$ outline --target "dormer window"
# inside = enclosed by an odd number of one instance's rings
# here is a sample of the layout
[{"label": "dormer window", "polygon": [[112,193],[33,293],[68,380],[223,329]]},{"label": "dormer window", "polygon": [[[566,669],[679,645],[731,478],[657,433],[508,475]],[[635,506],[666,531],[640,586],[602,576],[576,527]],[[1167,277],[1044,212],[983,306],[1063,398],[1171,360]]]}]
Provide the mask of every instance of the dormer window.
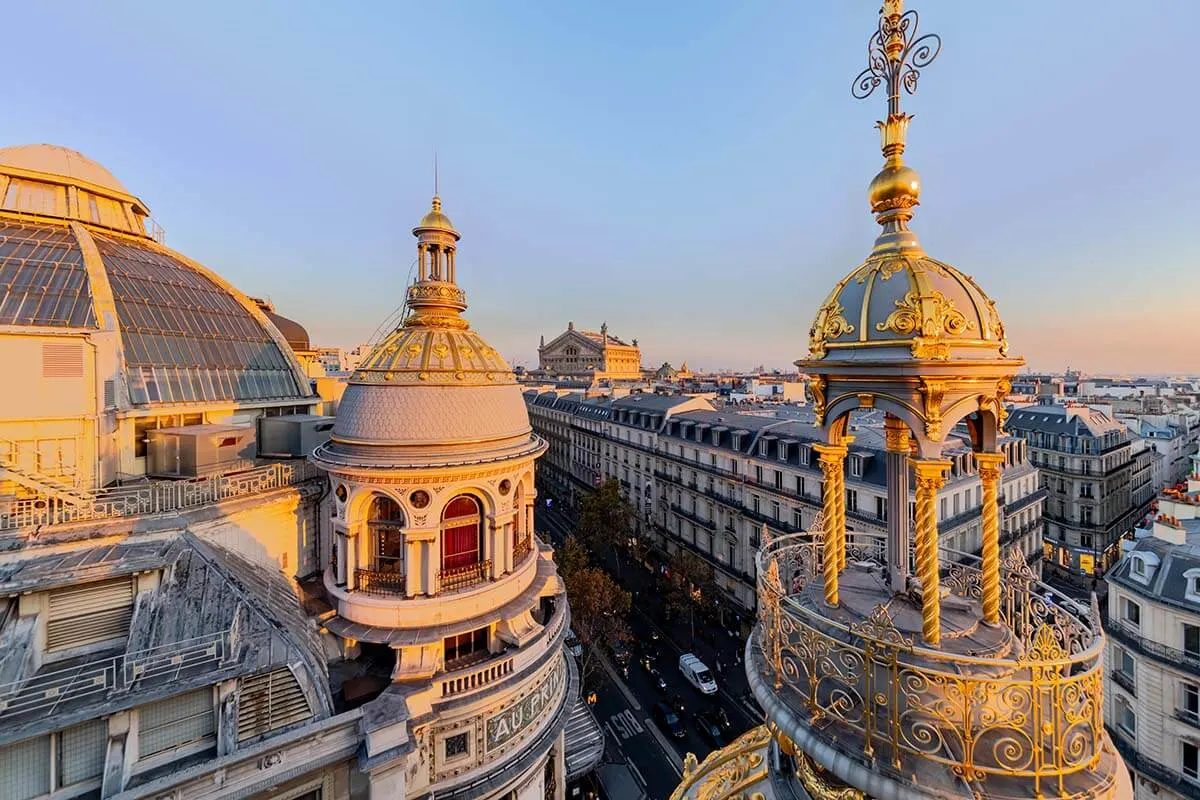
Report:
[{"label": "dormer window", "polygon": [[862,478],[863,466],[863,461],[861,456],[852,453],[849,458],[849,470],[851,477],[858,478]]},{"label": "dormer window", "polygon": [[759,442],[759,454],[764,457],[768,456],[769,448],[769,442],[765,439]]},{"label": "dormer window", "polygon": [[1190,602],[1200,604],[1200,568],[1193,568],[1184,572],[1183,577],[1185,581],[1185,599]]},{"label": "dormer window", "polygon": [[788,449],[789,451],[788,443],[784,442],[780,442],[777,447],[777,456],[780,461],[786,461],[788,457]]},{"label": "dormer window", "polygon": [[[1130,576],[1137,582],[1148,585],[1153,578],[1155,570],[1160,563],[1157,555],[1151,552],[1135,552],[1130,555]],[[1200,569],[1196,569],[1196,574],[1200,576]]]},{"label": "dormer window", "polygon": [[799,449],[800,463],[805,466],[809,466],[811,457],[811,445],[807,444],[802,444]]}]

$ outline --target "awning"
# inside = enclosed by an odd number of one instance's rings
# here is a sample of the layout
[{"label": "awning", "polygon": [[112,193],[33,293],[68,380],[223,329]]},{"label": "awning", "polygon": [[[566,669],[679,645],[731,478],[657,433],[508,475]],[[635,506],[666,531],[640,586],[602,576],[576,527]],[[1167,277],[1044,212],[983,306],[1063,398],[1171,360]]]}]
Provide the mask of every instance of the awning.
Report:
[{"label": "awning", "polygon": [[572,781],[593,770],[602,760],[605,747],[604,734],[592,711],[578,694],[574,699],[565,728],[565,769],[568,781]]}]

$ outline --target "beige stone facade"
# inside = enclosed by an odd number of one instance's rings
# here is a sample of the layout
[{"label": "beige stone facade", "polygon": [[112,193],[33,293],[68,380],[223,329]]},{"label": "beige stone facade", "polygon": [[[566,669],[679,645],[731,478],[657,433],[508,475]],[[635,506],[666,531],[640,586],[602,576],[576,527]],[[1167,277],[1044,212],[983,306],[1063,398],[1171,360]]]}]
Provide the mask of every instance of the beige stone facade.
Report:
[{"label": "beige stone facade", "polygon": [[539,372],[552,377],[585,378],[591,380],[626,381],[638,381],[642,379],[640,350],[636,338],[630,344],[608,333],[606,322],[599,331],[576,329],[573,322],[569,322],[567,330],[547,343],[543,340],[539,348]]}]

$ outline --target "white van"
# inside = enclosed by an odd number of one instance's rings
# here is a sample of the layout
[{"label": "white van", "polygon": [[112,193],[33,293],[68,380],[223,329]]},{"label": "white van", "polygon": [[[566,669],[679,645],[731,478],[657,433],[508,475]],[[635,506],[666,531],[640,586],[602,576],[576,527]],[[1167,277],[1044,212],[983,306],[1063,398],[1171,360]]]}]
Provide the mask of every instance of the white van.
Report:
[{"label": "white van", "polygon": [[704,694],[715,694],[718,690],[717,685],[710,670],[697,656],[691,653],[684,653],[679,660],[679,669],[687,681]]}]

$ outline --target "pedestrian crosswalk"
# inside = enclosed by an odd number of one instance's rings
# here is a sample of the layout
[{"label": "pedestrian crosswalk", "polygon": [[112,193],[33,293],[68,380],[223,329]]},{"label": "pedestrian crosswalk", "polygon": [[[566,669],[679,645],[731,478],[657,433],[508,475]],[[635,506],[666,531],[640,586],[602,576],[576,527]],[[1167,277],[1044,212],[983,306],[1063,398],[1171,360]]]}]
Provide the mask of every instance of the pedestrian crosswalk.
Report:
[{"label": "pedestrian crosswalk", "polygon": [[630,709],[626,709],[621,712],[610,716],[606,724],[613,736],[619,740],[625,740],[644,732],[645,728]]}]

